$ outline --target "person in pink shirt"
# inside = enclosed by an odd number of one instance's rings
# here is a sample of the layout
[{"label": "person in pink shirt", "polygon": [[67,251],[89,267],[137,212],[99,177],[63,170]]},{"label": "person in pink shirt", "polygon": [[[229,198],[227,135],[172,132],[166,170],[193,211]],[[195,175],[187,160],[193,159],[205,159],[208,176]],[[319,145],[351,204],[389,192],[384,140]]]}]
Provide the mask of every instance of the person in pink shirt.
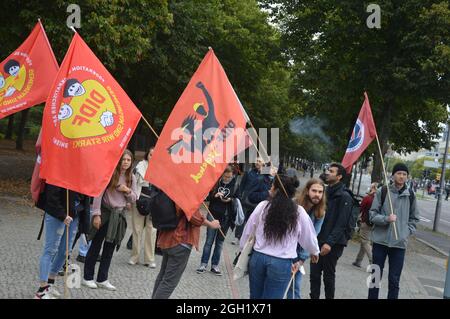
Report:
[{"label": "person in pink shirt", "polygon": [[[137,190],[136,179],[132,172],[132,167],[133,155],[129,150],[125,150],[114,172],[110,182],[106,189],[99,197],[95,198],[92,206],[93,214],[91,231],[89,235],[89,240],[93,240],[87,254],[84,269],[84,277],[82,284],[93,289],[100,287],[109,290],[116,290],[116,287],[111,284],[108,279],[108,274],[113,254],[115,248],[119,248],[126,231],[127,226],[125,214],[131,207],[131,203],[135,203],[137,196]],[[95,264],[101,248],[103,243],[103,249],[96,283],[94,277]]]},{"label": "person in pink shirt", "polygon": [[312,262],[317,262],[319,253],[320,252],[314,227],[310,218],[303,208],[295,203],[293,198],[299,185],[297,178],[280,175],[276,177],[272,186],[269,199],[262,202],[255,208],[246,225],[239,244],[242,249],[250,235],[254,232],[256,238],[249,264],[250,299],[282,299],[292,276],[293,262],[297,255],[297,243],[313,256]]}]

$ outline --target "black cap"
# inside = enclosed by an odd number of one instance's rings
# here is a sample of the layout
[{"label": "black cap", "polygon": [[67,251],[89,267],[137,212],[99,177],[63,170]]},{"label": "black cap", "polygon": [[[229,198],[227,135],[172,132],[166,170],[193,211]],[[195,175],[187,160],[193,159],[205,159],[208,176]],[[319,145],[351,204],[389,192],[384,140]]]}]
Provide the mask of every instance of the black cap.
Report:
[{"label": "black cap", "polygon": [[397,172],[399,171],[403,171],[407,173],[408,175],[409,173],[409,171],[407,166],[403,163],[399,163],[395,164],[392,171],[392,175],[393,175]]}]

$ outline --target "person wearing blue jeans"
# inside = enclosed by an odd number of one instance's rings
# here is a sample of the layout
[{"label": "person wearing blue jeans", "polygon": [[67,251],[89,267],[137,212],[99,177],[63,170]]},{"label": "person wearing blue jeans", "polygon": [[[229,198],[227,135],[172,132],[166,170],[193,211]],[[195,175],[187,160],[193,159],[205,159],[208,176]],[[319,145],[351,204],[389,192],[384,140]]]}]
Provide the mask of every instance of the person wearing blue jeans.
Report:
[{"label": "person wearing blue jeans", "polygon": [[279,258],[258,252],[254,250],[250,259],[249,264],[250,299],[281,299],[289,283],[291,276],[291,270],[293,262],[293,259],[285,258]]},{"label": "person wearing blue jeans", "polygon": [[[383,274],[384,265],[387,257],[389,258],[389,264],[388,287],[388,299],[398,299],[399,294],[400,280],[401,275],[404,262],[405,253],[405,249],[395,248],[390,248],[386,246],[374,243],[372,251],[373,260],[373,264],[379,265],[380,269],[380,281]],[[374,287],[369,290],[369,299],[378,299],[379,292],[379,288]]]},{"label": "person wearing blue jeans", "polygon": [[[393,178],[393,185],[385,186],[378,190],[374,198],[371,208],[369,212],[370,220],[374,225],[372,232],[372,237],[373,247],[372,251],[373,257],[373,264],[378,266],[380,271],[373,270],[373,277],[369,288],[368,299],[378,299],[379,293],[379,285],[387,256],[389,260],[388,293],[387,299],[398,299],[400,284],[400,279],[405,257],[405,252],[407,247],[408,237],[414,233],[416,229],[416,225],[419,220],[419,213],[417,207],[416,199],[413,191],[407,187],[406,182],[409,173],[408,168],[404,163],[397,163],[393,168],[392,172]],[[391,212],[389,200],[392,200],[392,206],[396,210]],[[375,277],[379,272],[380,278]]]},{"label": "person wearing blue jeans", "polygon": [[43,252],[40,258],[39,273],[40,287],[35,295],[35,299],[52,299],[60,297],[60,293],[54,288],[55,280],[59,270],[64,266],[66,255],[66,249],[67,229],[68,227],[69,247],[71,247],[77,232],[80,221],[85,222],[85,208],[89,210],[89,197],[70,191],[69,192],[69,215],[67,215],[66,198],[67,194],[67,190],[50,184],[46,184],[45,189],[45,203],[44,207],[45,213],[44,221],[45,233],[45,239]]},{"label": "person wearing blue jeans", "polygon": [[[88,251],[91,245],[91,241],[88,242],[87,239],[82,239],[79,245],[79,256],[82,257],[86,257]],[[77,259],[78,261],[78,258]]]},{"label": "person wearing blue jeans", "polygon": [[318,245],[317,236],[310,218],[304,209],[293,200],[299,183],[297,178],[281,175],[275,180],[270,192],[270,198],[258,204],[245,226],[240,242],[241,252],[251,235],[255,240],[248,266],[250,293],[250,299],[282,299],[292,277],[291,274],[296,271],[293,266],[297,253],[296,249],[298,244],[305,248],[313,257],[313,262],[317,262],[320,250]]},{"label": "person wearing blue jeans", "polygon": [[[69,217],[63,222],[56,218],[46,213],[44,224],[45,230],[46,228],[45,234],[44,251],[40,259],[39,276],[42,283],[50,282],[54,283],[56,277],[58,273],[63,267],[65,263],[66,251],[66,242],[67,234],[66,236],[67,229],[66,225],[69,224],[69,247],[71,246],[77,232],[78,226],[78,217],[73,219]],[[53,294],[59,296],[55,289],[53,289]]]},{"label": "person wearing blue jeans", "polygon": [[[326,198],[324,194],[325,186],[322,180],[316,178],[312,178],[307,183],[300,193],[296,198],[296,202],[306,210],[313,223],[316,235],[320,233],[324,218],[326,206]],[[287,299],[301,299],[301,291],[300,293],[302,276],[301,271],[297,271],[294,280],[294,293],[292,290],[292,285],[288,292]],[[304,262],[309,258],[309,254],[299,245],[297,245],[297,257],[296,262],[298,263],[297,268],[303,266]]]},{"label": "person wearing blue jeans", "polygon": [[[207,219],[212,222],[213,217],[219,221],[221,226],[221,230],[225,236],[229,228],[234,226],[235,217],[232,206],[232,199],[236,197],[236,180],[233,176],[232,168],[229,165],[225,170],[221,178],[210,194],[210,202],[209,209],[213,215],[208,214]],[[207,228],[207,235],[202,254],[200,267],[196,270],[199,274],[205,272],[211,255],[212,246],[215,243],[211,261],[211,272],[218,276],[223,275],[218,266],[223,247],[224,237],[217,229]]]}]

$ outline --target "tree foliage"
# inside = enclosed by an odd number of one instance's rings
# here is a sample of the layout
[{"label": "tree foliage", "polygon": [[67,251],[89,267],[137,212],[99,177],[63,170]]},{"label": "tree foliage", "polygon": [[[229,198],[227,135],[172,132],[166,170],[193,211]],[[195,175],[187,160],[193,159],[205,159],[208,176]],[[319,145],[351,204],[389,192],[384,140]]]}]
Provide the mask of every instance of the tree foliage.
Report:
[{"label": "tree foliage", "polygon": [[[292,103],[290,96],[292,78],[290,69],[281,49],[281,32],[268,22],[268,14],[260,10],[257,1],[223,0],[153,0],[149,1],[103,0],[88,0],[81,3],[81,27],[78,32],[125,90],[156,130],[160,131],[172,109],[209,47],[214,49],[239,97],[256,127],[281,127],[281,143],[283,151],[294,150],[299,145],[289,132],[284,131],[289,121],[298,113],[298,103]],[[66,24],[68,2],[59,0],[34,2],[18,0],[0,4],[1,20],[0,36],[2,40],[0,59],[4,58],[22,43],[40,16],[57,59],[61,63],[73,34]],[[138,131],[150,134],[141,124]],[[6,119],[1,124],[6,127]]]},{"label": "tree foliage", "polygon": [[[430,148],[441,131],[438,124],[446,120],[445,104],[449,102],[450,86],[449,70],[450,66],[450,10],[448,1],[418,0],[401,1],[383,0],[376,2],[381,8],[381,29],[369,29],[365,22],[369,15],[366,11],[369,2],[348,0],[338,1],[317,0],[307,1],[264,1],[266,8],[270,8],[274,21],[282,31],[284,50],[294,63],[293,92],[304,108],[304,113],[328,119],[327,133],[333,141],[335,157],[341,159],[363,100],[363,92],[367,90],[384,153],[389,142],[394,150],[405,152],[415,151],[421,148]],[[380,166],[378,158],[372,178],[380,180]]]}]

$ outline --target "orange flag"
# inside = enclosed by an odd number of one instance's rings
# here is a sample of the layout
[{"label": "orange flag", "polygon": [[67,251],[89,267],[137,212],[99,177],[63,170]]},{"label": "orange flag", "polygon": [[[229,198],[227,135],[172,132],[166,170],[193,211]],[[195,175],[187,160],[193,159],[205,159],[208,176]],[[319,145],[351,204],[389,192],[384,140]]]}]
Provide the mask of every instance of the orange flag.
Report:
[{"label": "orange flag", "polygon": [[58,65],[40,20],[36,25],[31,33],[18,49],[8,56],[5,60],[0,63],[0,119],[38,104],[45,102],[51,87],[58,71]]},{"label": "orange flag", "polygon": [[142,115],[127,95],[78,34],[77,32],[73,38],[49,95],[44,110],[42,132],[42,161],[40,175],[47,183],[65,188],[94,197],[99,195],[106,187],[120,158]]},{"label": "orange flag", "polygon": [[164,127],[156,146],[146,174],[146,180],[161,189],[175,202],[182,208],[188,218],[197,210],[234,156],[250,146],[245,129],[248,118],[224,71],[213,50],[209,50],[175,106]]}]

